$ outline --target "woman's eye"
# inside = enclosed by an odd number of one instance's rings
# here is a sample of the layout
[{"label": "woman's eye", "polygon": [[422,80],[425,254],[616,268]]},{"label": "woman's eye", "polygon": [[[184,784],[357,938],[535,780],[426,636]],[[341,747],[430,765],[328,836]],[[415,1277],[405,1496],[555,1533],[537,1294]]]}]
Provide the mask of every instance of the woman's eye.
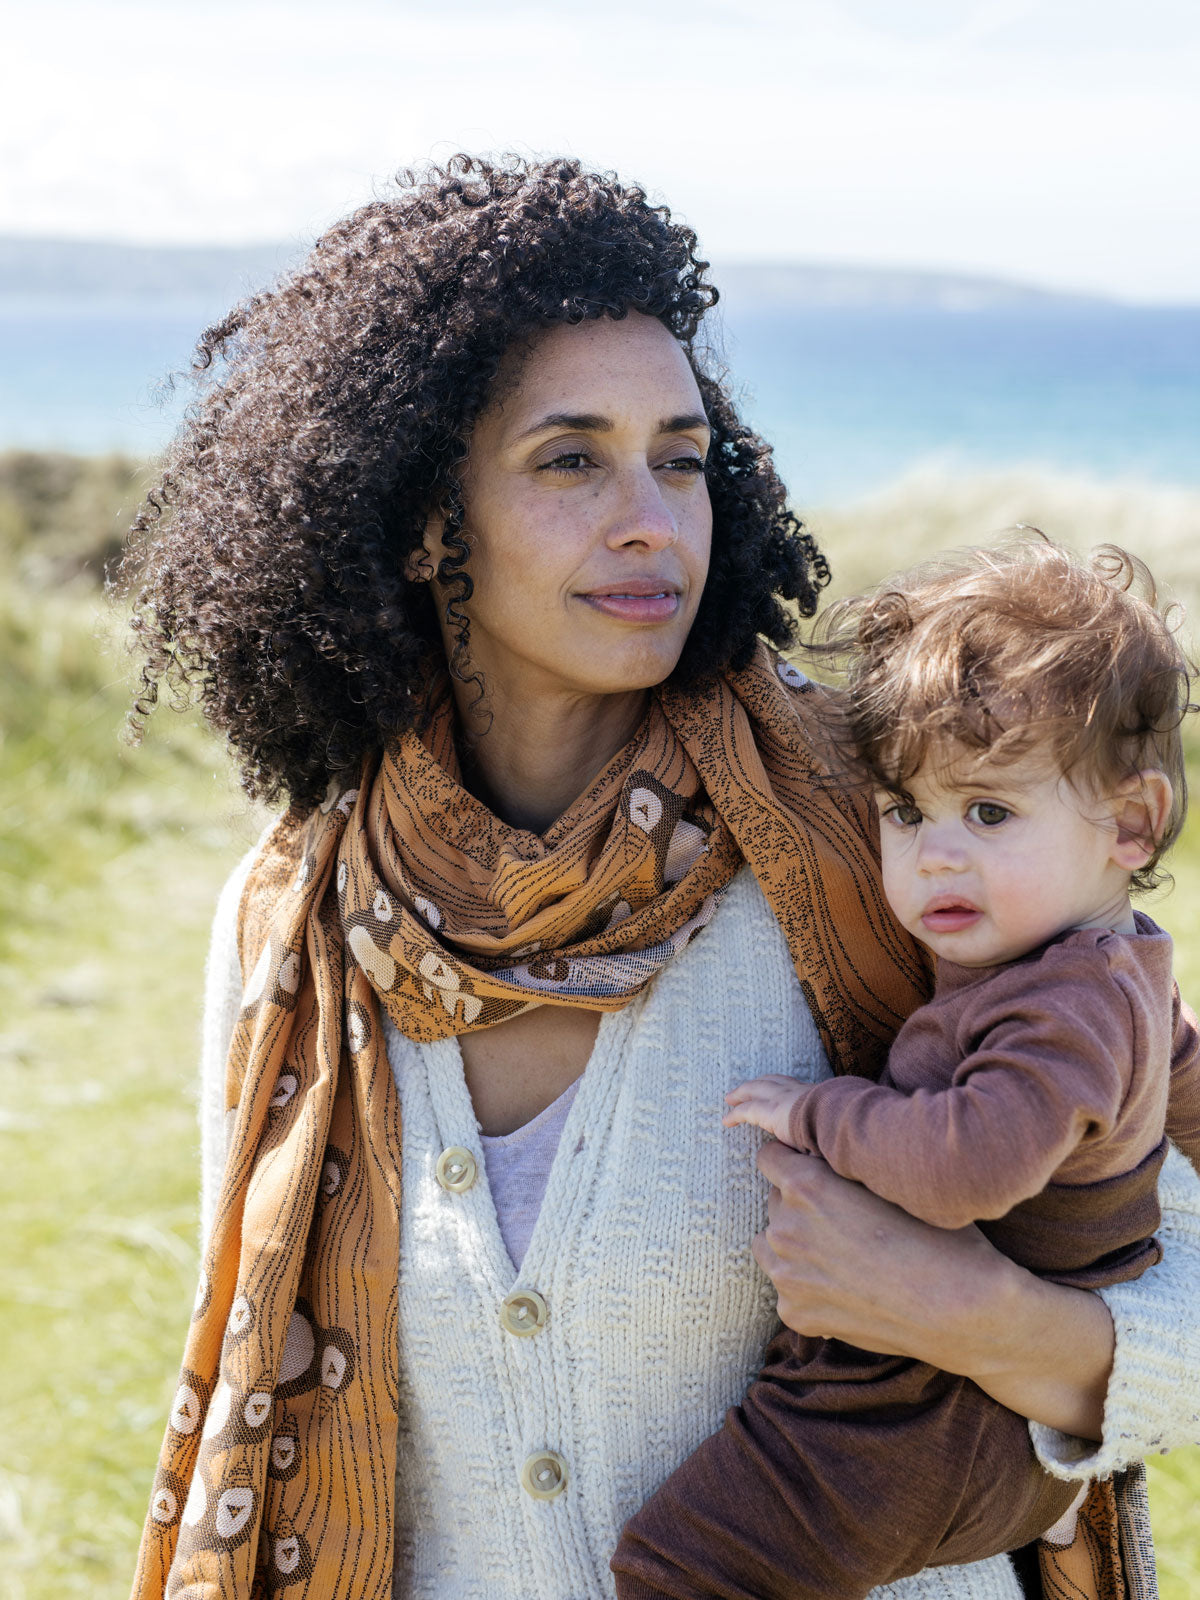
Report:
[{"label": "woman's eye", "polygon": [[578,471],[591,464],[590,459],[583,451],[571,451],[561,453],[543,464],[539,470],[572,473]]},{"label": "woman's eye", "polygon": [[970,820],[988,828],[997,826],[1005,821],[1011,814],[1008,808],[998,803],[990,802],[975,802],[968,809],[967,815]]},{"label": "woman's eye", "polygon": [[706,464],[705,460],[697,456],[687,455],[673,458],[663,464],[670,470],[687,474],[698,475],[704,472]]}]

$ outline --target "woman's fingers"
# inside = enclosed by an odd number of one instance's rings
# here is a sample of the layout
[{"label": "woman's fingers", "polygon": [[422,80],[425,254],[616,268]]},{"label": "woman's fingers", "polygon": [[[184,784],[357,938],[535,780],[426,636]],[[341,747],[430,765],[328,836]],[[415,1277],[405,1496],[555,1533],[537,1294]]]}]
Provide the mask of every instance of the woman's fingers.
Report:
[{"label": "woman's fingers", "polygon": [[768,1205],[768,1227],[755,1243],[755,1258],[776,1286],[782,1322],[801,1334],[835,1337],[867,1349],[917,1357],[956,1371],[970,1370],[973,1306],[991,1285],[995,1262],[1005,1265],[974,1227],[951,1232],[934,1228],[834,1173],[823,1161],[776,1143],[765,1145],[757,1157],[760,1169],[773,1186]]},{"label": "woman's fingers", "polygon": [[911,1357],[972,1378],[994,1398],[1020,1413],[1085,1438],[1098,1438],[1114,1343],[1113,1321],[1099,1296],[1040,1280],[1000,1254],[974,1226],[944,1231],[921,1221],[835,1173],[821,1160],[776,1143],[762,1148],[758,1165],[771,1182],[767,1227],[753,1242],[755,1260],[777,1288],[780,1320],[803,1336],[837,1338],[866,1350]]},{"label": "woman's fingers", "polygon": [[[752,1239],[751,1248],[755,1260],[764,1274],[774,1282],[777,1274],[783,1265],[770,1240],[768,1231],[764,1230]],[[781,1314],[781,1320],[787,1321]]]},{"label": "woman's fingers", "polygon": [[818,1169],[833,1175],[825,1163],[817,1157],[803,1154],[788,1146],[776,1142],[762,1145],[757,1158],[758,1168],[774,1189],[798,1203],[807,1200],[811,1203],[819,1191],[820,1180],[815,1175]]}]

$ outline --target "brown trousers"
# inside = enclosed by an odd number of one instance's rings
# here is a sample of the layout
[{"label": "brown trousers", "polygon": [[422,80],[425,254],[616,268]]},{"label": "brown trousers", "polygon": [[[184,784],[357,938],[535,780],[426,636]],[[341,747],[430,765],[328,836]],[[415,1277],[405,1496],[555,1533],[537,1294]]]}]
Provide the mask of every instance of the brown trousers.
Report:
[{"label": "brown trousers", "polygon": [[[666,1596],[690,1600],[862,1600],[871,1588],[935,1565],[952,1565],[1011,1550],[1036,1538],[1066,1511],[1079,1487],[1048,1476],[1035,1460],[1025,1420],[992,1400],[972,1382],[915,1361],[872,1354],[838,1342],[806,1339],[784,1330],[771,1345],[761,1377],[703,1450],[686,1460],[627,1525],[612,1563],[621,1600]],[[703,1554],[690,1572],[667,1552],[689,1547]]]}]

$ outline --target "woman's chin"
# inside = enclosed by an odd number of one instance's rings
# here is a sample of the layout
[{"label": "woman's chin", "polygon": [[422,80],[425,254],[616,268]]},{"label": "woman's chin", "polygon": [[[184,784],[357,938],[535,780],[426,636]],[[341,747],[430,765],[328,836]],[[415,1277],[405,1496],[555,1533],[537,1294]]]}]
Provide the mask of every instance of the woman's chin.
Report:
[{"label": "woman's chin", "polygon": [[572,666],[577,669],[578,678],[588,683],[593,693],[616,694],[655,688],[665,682],[676,669],[686,643],[688,627],[679,625],[682,619],[674,618],[674,625],[634,630],[609,626],[604,631],[607,636],[598,641],[590,628],[574,652]]},{"label": "woman's chin", "polygon": [[618,659],[605,662],[590,661],[581,665],[580,685],[586,692],[599,696],[616,696],[652,690],[666,681],[676,668],[682,652],[682,643],[678,647],[659,650],[641,650],[621,655]]}]

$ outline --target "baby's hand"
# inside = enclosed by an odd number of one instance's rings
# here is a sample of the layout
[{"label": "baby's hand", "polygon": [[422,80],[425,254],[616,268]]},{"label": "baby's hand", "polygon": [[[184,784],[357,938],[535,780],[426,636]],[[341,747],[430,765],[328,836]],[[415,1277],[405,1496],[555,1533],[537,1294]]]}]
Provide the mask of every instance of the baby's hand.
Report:
[{"label": "baby's hand", "polygon": [[729,1092],[724,1098],[732,1109],[722,1118],[724,1126],[748,1124],[761,1128],[782,1142],[791,1143],[790,1123],[792,1111],[804,1098],[811,1086],[783,1074],[768,1074],[745,1082]]}]

